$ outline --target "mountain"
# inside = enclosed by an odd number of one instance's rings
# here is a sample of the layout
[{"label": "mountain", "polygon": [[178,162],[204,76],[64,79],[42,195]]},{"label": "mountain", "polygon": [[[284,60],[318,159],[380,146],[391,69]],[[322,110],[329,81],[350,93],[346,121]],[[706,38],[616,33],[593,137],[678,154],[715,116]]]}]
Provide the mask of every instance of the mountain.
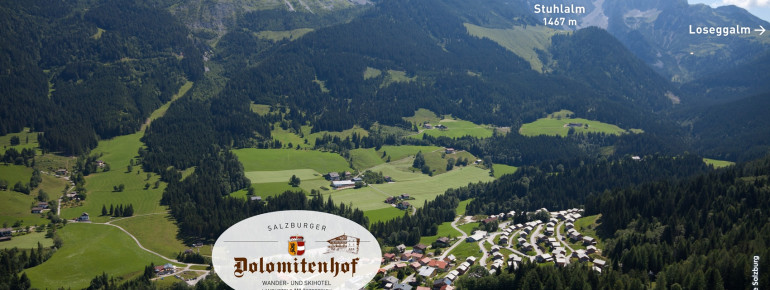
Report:
[{"label": "mountain", "polygon": [[[759,36],[756,31],[750,35],[728,36],[706,36],[689,34],[690,26],[731,27],[738,25],[754,29],[760,26],[770,27],[769,23],[752,15],[744,9],[733,6],[726,6],[714,8],[701,4],[689,5],[686,0],[671,1],[667,0],[634,0],[630,1],[610,0],[580,0],[576,1],[554,1],[558,4],[571,4],[586,7],[586,13],[573,16],[579,22],[577,27],[564,26],[565,30],[593,26],[604,28],[617,38],[635,54],[667,78],[675,82],[682,83],[710,75],[725,68],[748,63],[769,48],[770,40],[765,36]],[[565,17],[565,14],[537,14],[541,22],[543,17]],[[527,4],[531,7],[541,2],[527,0]]]}]

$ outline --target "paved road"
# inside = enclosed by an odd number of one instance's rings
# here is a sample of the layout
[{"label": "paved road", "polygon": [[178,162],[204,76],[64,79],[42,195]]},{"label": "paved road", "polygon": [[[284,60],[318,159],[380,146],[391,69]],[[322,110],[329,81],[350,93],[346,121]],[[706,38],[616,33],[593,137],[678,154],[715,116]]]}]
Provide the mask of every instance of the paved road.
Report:
[{"label": "paved road", "polygon": [[570,247],[568,243],[563,240],[562,239],[561,232],[561,228],[564,224],[564,222],[561,222],[557,224],[556,231],[557,237],[557,241],[562,244],[569,250],[566,255],[570,255],[570,254],[575,251]]},{"label": "paved road", "polygon": [[537,254],[538,255],[542,255],[543,253],[536,242],[536,236],[539,235],[539,234],[542,229],[543,225],[539,225],[533,230],[531,235],[529,236],[530,238],[530,242],[534,248]]},{"label": "paved road", "polygon": [[439,259],[442,260],[456,247],[460,244],[464,242],[468,236],[465,232],[458,228],[456,224],[462,216],[457,216],[453,222],[451,224],[452,227],[461,234],[461,238],[457,241],[451,246],[443,251],[441,257],[440,255]]}]

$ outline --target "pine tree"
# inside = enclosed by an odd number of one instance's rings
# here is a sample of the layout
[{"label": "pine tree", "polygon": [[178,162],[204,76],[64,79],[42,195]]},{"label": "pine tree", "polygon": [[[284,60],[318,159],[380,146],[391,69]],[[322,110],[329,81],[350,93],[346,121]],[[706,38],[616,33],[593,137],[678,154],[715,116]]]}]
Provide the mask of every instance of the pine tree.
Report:
[{"label": "pine tree", "polygon": [[103,203],[102,211],[101,209],[101,214],[102,216],[106,216],[108,212],[107,211],[106,207]]}]

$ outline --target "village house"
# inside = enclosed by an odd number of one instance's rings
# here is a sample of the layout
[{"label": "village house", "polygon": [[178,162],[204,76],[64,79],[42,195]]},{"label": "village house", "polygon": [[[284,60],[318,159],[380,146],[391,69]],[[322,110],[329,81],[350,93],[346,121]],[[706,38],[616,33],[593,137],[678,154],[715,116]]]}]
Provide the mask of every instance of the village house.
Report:
[{"label": "village house", "polygon": [[381,279],[380,278],[380,283],[383,287],[385,289],[392,289],[394,286],[395,285],[399,283],[399,281],[396,277],[392,276],[386,276]]},{"label": "village house", "polygon": [[402,201],[396,205],[396,208],[403,210],[405,210],[409,208],[410,207],[410,203],[405,201]]},{"label": "village house", "polygon": [[405,193],[404,193],[400,195],[400,198],[403,199],[408,199],[406,200],[410,199],[410,195]]},{"label": "village house", "polygon": [[348,171],[344,172],[344,179],[349,180],[351,179],[352,175],[352,173]]},{"label": "village house", "polygon": [[80,222],[88,222],[90,221],[90,217],[89,217],[88,213],[84,212],[81,216],[77,218],[77,221]]},{"label": "village house", "polygon": [[450,263],[454,263],[456,261],[456,257],[452,254],[449,255],[444,258],[444,260],[445,262]]},{"label": "village house", "polygon": [[394,269],[398,270],[401,269],[405,269],[407,266],[407,264],[405,263],[397,263],[394,267]]},{"label": "village house", "polygon": [[343,189],[355,187],[355,182],[348,180],[342,180],[338,181],[332,181],[331,186],[336,189]]},{"label": "village house", "polygon": [[433,289],[447,289],[442,287],[444,287],[451,286],[452,282],[451,280],[444,278],[442,279],[441,279],[434,281],[433,285]]},{"label": "village house", "polygon": [[327,175],[327,179],[331,181],[339,181],[340,179],[339,173],[335,172],[329,172]]},{"label": "village house", "polygon": [[606,262],[603,260],[598,259],[594,259],[593,262],[594,266],[601,268],[604,268],[606,266]]},{"label": "village house", "polygon": [[32,207],[31,209],[31,213],[41,213],[43,210],[43,208],[39,207]]},{"label": "village house", "polygon": [[475,263],[477,259],[475,256],[469,256],[468,258],[467,256],[466,262],[467,262],[471,265],[475,264]]},{"label": "village house", "polygon": [[253,196],[249,198],[251,199],[249,200],[254,201],[262,201],[262,197],[260,196]]},{"label": "village house", "polygon": [[391,253],[387,253],[383,255],[383,257],[387,262],[394,261],[396,256],[395,254]]},{"label": "village house", "polygon": [[428,246],[423,244],[418,244],[413,247],[413,252],[424,254],[427,249]]},{"label": "village house", "polygon": [[386,197],[385,203],[392,204],[396,202],[398,200],[394,197],[392,196],[387,198]]},{"label": "village house", "polygon": [[418,275],[422,276],[426,278],[429,278],[434,276],[436,272],[436,269],[428,266],[423,266],[416,271],[418,271]]},{"label": "village house", "polygon": [[596,241],[593,237],[584,236],[582,240],[584,245],[596,245],[597,242]]},{"label": "village house", "polygon": [[409,285],[405,283],[401,283],[397,284],[391,289],[396,290],[412,290],[412,286]]},{"label": "village house", "polygon": [[443,246],[449,246],[450,241],[448,237],[441,237],[436,240],[437,243]]},{"label": "village house", "polygon": [[[446,275],[445,278],[448,279],[453,282],[456,280],[459,273],[455,270],[453,270],[453,271]],[[458,274],[453,274],[456,273]]]},{"label": "village house", "polygon": [[446,154],[453,154],[455,153],[455,149],[453,148],[446,148],[445,151]]},{"label": "village house", "polygon": [[432,290],[430,289],[432,288],[423,286],[419,286],[415,289],[418,290]]},{"label": "village house", "polygon": [[442,272],[446,271],[449,265],[447,262],[438,260],[430,260],[428,264],[426,265],[428,266],[436,268],[438,271]]},{"label": "village house", "polygon": [[426,257],[423,258],[418,261],[421,266],[423,266],[428,265],[431,260],[430,258]]},{"label": "village house", "polygon": [[458,266],[457,270],[460,274],[461,275],[465,273],[466,273],[470,266],[471,265],[467,262],[463,262],[465,263],[460,264],[460,266]]},{"label": "village house", "polygon": [[401,245],[396,246],[396,248],[399,252],[403,253],[406,249],[406,246],[403,244],[399,244]]},{"label": "village house", "polygon": [[410,263],[410,267],[414,270],[415,270],[415,271],[421,267],[423,266],[418,262],[415,261],[415,262]]},{"label": "village house", "polygon": [[476,242],[481,240],[486,236],[487,232],[486,231],[482,231],[478,230],[474,232],[473,235],[469,236],[466,240],[468,242]]}]

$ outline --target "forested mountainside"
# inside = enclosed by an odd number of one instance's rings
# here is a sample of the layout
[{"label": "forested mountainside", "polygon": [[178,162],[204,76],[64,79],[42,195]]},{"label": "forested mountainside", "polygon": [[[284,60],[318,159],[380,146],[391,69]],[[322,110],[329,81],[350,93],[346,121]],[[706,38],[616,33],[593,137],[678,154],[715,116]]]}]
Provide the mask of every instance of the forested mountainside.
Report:
[{"label": "forested mountainside", "polygon": [[0,31],[4,40],[0,66],[4,68],[0,76],[0,89],[3,96],[0,100],[0,134],[18,132],[28,126],[39,132],[45,132],[40,141],[42,149],[70,154],[80,154],[96,146],[97,138],[108,138],[134,132],[139,129],[151,112],[170,99],[186,79],[195,80],[203,75],[202,54],[187,37],[189,30],[166,11],[150,8],[132,1],[119,0],[95,4],[86,9],[81,1],[58,1],[51,3],[44,1],[3,1],[0,11],[4,29]]}]

